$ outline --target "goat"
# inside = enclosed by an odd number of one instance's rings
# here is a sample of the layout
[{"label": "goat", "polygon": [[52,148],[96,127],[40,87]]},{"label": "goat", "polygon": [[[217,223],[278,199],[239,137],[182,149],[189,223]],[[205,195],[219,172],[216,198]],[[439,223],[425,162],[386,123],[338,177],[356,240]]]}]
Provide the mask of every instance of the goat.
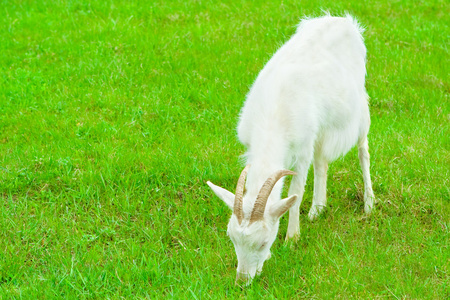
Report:
[{"label": "goat", "polygon": [[[364,195],[364,212],[370,213],[375,202],[370,179],[368,143],[367,136],[370,125],[368,98],[365,88],[365,74],[366,49],[362,37],[363,30],[351,15],[340,17],[326,15],[318,18],[301,20],[296,32],[273,56],[259,74],[248,94],[241,112],[237,130],[239,139],[247,148],[246,157],[247,165],[239,177],[235,194],[211,183],[206,182],[213,191],[232,211],[227,233],[234,244],[238,261],[236,282],[243,281],[249,284],[256,274],[261,273],[263,264],[270,256],[270,249],[276,237],[281,216],[289,210],[289,219],[286,240],[299,237],[299,209],[303,195],[309,167],[313,162],[314,172],[314,192],[312,204],[308,217],[312,220],[318,216],[326,205],[326,186],[328,163],[345,154],[357,143],[365,188]],[[294,175],[286,199],[280,199],[285,175]],[[286,170],[291,167],[295,172]]]}]

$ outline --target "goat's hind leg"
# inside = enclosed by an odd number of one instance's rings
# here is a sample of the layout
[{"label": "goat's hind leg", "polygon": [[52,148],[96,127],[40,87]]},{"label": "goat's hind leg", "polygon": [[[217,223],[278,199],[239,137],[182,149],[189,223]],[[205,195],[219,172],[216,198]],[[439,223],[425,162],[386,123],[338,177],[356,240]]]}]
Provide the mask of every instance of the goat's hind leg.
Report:
[{"label": "goat's hind leg", "polygon": [[370,213],[372,211],[375,201],[374,193],[373,193],[370,175],[370,156],[368,150],[368,141],[366,136],[365,136],[359,140],[358,144],[359,160],[363,175],[364,187],[364,205],[365,203],[364,209],[366,213]]}]

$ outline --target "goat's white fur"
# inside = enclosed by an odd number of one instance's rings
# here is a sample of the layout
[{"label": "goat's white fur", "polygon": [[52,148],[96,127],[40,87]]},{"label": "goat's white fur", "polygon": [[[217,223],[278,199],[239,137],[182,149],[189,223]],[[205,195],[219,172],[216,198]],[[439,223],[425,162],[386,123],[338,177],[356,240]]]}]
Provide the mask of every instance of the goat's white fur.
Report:
[{"label": "goat's white fur", "polygon": [[[365,88],[365,67],[366,51],[361,34],[363,30],[352,16],[336,17],[327,15],[319,18],[302,20],[292,38],[277,51],[259,74],[248,95],[240,116],[238,131],[239,140],[247,147],[246,160],[250,165],[243,202],[244,220],[240,225],[233,213],[228,226],[228,234],[233,241],[238,259],[237,276],[249,281],[260,271],[264,262],[270,255],[270,248],[277,235],[280,217],[289,209],[289,221],[286,239],[293,238],[299,234],[299,211],[310,163],[314,164],[314,190],[313,203],[308,215],[311,220],[318,216],[326,204],[326,186],[328,163],[345,154],[358,143],[360,165],[362,169],[365,189],[364,196],[365,212],[369,213],[373,208],[374,200],[369,171],[369,158],[367,136],[370,124],[368,97]],[[283,179],[277,183],[269,197],[264,215],[264,220],[249,225],[249,218],[259,190],[267,178],[275,171],[291,167],[298,173],[293,177],[289,191],[290,197],[280,201]],[[233,210],[234,194],[207,182],[213,191]]]}]

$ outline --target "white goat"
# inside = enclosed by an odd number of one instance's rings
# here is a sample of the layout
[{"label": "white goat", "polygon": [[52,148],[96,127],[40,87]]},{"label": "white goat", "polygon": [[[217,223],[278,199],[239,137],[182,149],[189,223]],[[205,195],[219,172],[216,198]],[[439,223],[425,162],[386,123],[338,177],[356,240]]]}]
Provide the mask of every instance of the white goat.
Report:
[{"label": "white goat", "polygon": [[[228,225],[228,234],[234,244],[238,260],[237,279],[250,283],[255,274],[261,272],[264,261],[270,257],[270,248],[276,237],[281,216],[289,209],[289,221],[286,239],[294,238],[299,235],[299,210],[310,164],[314,164],[314,194],[309,216],[311,220],[318,216],[326,204],[326,186],[328,163],[345,154],[357,143],[365,187],[364,198],[366,214],[373,210],[374,200],[369,170],[369,157],[367,136],[370,124],[368,97],[365,88],[365,65],[366,51],[361,34],[363,30],[351,16],[333,17],[327,15],[319,18],[302,20],[292,38],[278,50],[259,74],[248,95],[241,113],[237,136],[248,149],[246,154],[247,166],[242,172],[234,194],[208,181],[207,183],[217,196],[223,200],[233,212]],[[283,180],[278,180],[286,175],[294,175],[289,191],[289,198],[281,199]],[[293,167],[296,173],[284,169]],[[244,195],[244,183],[247,190]]]}]

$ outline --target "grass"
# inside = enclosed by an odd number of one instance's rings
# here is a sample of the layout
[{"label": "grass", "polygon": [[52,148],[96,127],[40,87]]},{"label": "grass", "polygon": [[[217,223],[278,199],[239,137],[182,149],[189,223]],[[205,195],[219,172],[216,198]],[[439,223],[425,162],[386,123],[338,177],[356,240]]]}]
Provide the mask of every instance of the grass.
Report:
[{"label": "grass", "polygon": [[[285,1],[279,2],[215,1],[4,1],[0,4],[0,148],[0,299],[175,298],[335,298],[444,299],[450,297],[450,109],[448,4],[444,1]],[[243,164],[238,157],[246,151],[237,141],[235,130],[238,114],[250,85],[273,52],[292,35],[301,15],[320,15],[323,8],[336,15],[349,11],[367,28],[368,68],[367,88],[371,99],[372,126],[369,137],[374,191],[380,202],[371,216],[363,215],[362,180],[355,149],[329,166],[328,208],[317,221],[306,221],[312,195],[312,178],[309,178],[301,213],[301,237],[298,242],[285,244],[286,218],[282,220],[279,235],[261,276],[246,290],[234,285],[236,260],[232,244],[225,232],[230,212],[204,184],[207,179],[232,190]]]}]

